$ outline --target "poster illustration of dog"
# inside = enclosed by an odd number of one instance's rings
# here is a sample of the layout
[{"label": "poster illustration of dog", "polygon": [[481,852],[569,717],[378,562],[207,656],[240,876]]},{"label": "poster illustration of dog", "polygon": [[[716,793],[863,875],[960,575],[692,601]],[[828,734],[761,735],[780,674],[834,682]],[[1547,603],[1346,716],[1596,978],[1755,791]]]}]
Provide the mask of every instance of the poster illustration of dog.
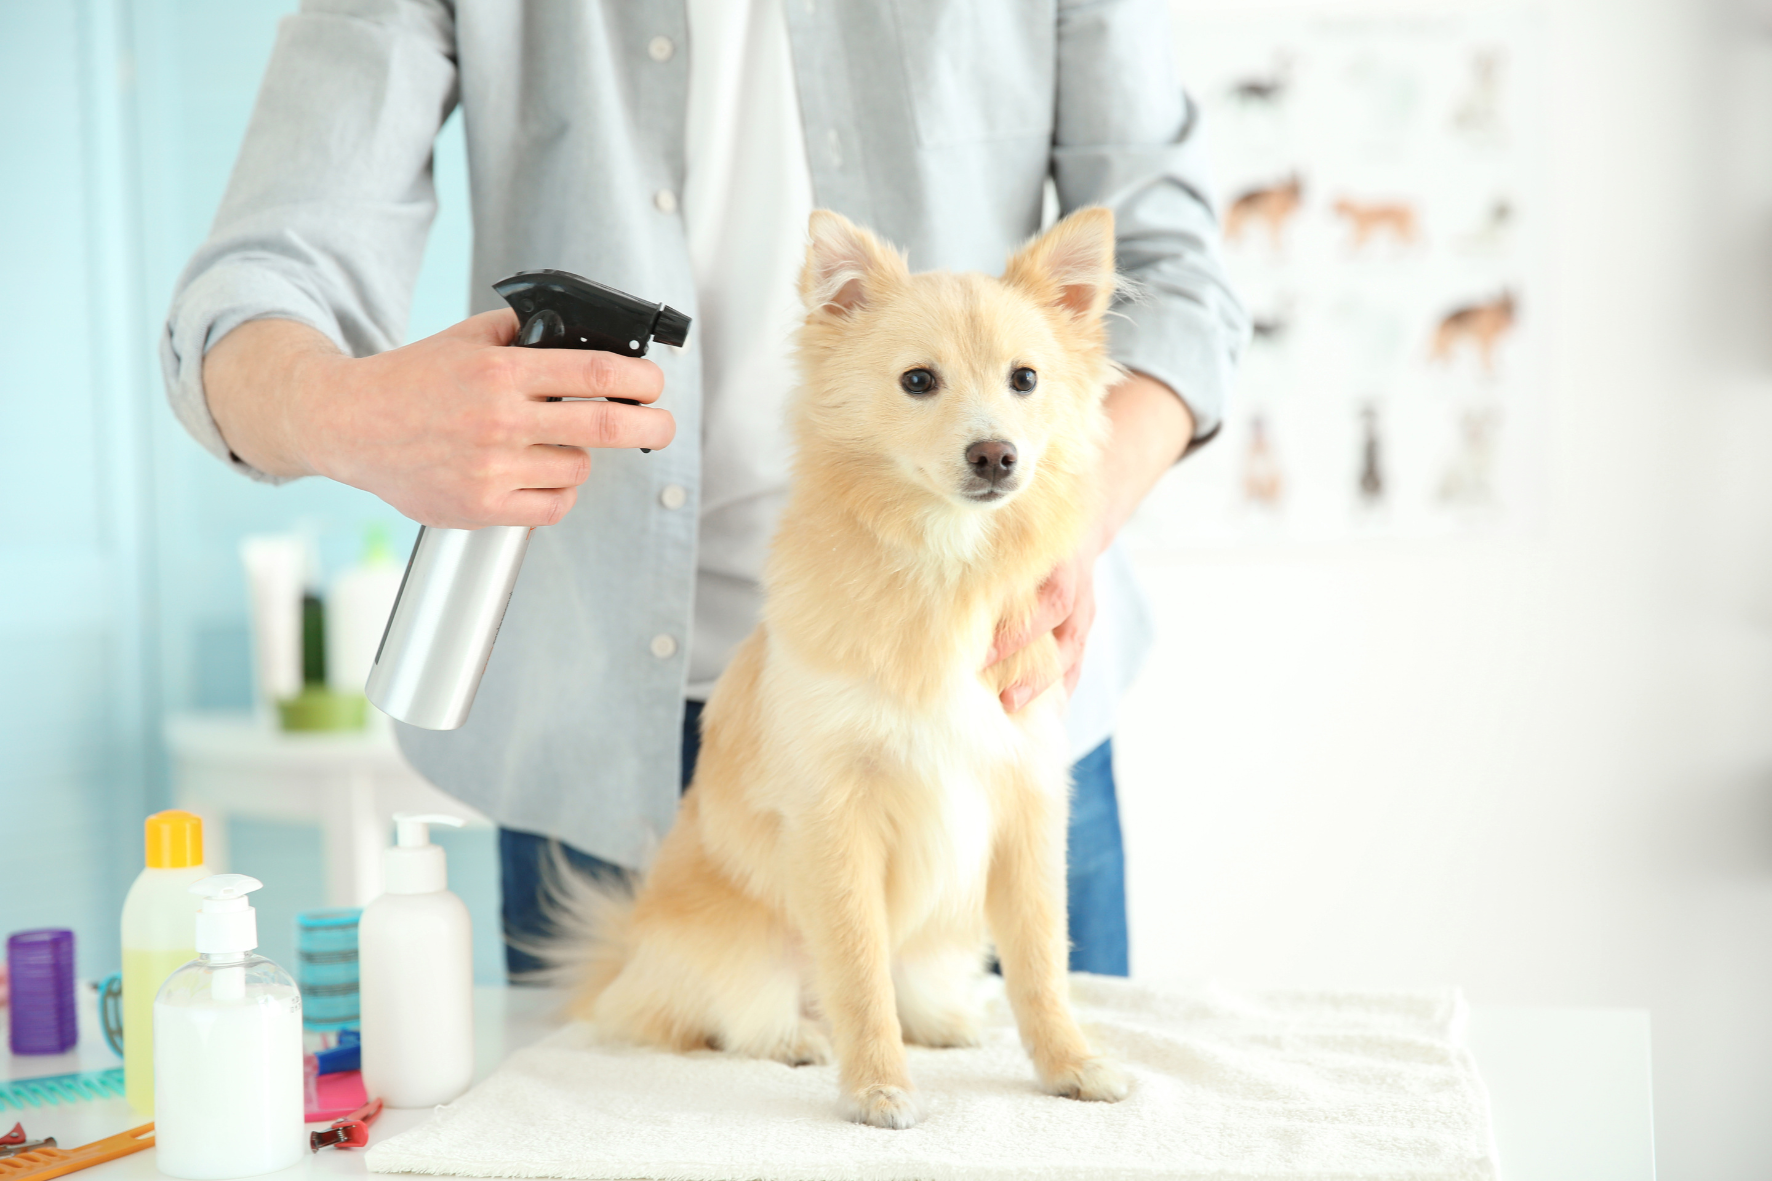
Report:
[{"label": "poster illustration of dog", "polygon": [[1410,15],[1386,16],[1331,0],[1286,9],[1202,0],[1175,9],[1177,72],[1198,105],[1219,202],[1226,268],[1251,315],[1253,332],[1219,438],[1178,465],[1156,488],[1128,533],[1133,544],[1169,550],[1457,537],[1530,527],[1543,501],[1542,288],[1544,186],[1542,25],[1522,8],[1462,0]]}]

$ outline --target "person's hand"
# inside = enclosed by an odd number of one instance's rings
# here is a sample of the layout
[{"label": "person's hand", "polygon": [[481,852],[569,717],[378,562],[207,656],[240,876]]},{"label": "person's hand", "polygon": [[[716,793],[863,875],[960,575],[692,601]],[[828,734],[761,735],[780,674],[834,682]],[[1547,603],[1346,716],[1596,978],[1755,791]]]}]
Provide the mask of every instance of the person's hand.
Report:
[{"label": "person's hand", "polygon": [[[1051,632],[1058,646],[1061,673],[1067,693],[1074,692],[1082,667],[1082,658],[1095,611],[1093,592],[1093,557],[1088,547],[1057,566],[1039,587],[1036,610],[1025,626],[1017,631],[999,631],[986,659],[988,667],[1021,650],[1046,632]],[[1016,713],[1052,685],[1052,679],[1019,681],[1003,689],[999,698],[1007,712]]]},{"label": "person's hand", "polygon": [[[1049,630],[1057,641],[1062,676],[1068,693],[1076,691],[1086,640],[1095,616],[1093,565],[1154,483],[1183,453],[1194,434],[1194,420],[1185,403],[1163,382],[1134,370],[1107,392],[1104,406],[1112,431],[1096,481],[1102,504],[1077,553],[1054,569],[1039,588],[1036,612],[1025,627],[1014,633],[999,631],[986,660],[987,667],[1020,650]],[[1004,688],[999,697],[1007,712],[1017,712],[1051,685],[1051,679],[1043,683],[1018,682]]]},{"label": "person's hand", "polygon": [[588,448],[663,448],[674,437],[674,419],[662,409],[603,401],[549,402],[547,398],[625,398],[649,404],[663,391],[663,374],[653,362],[604,352],[508,347],[518,324],[513,311],[478,314],[434,336],[361,360],[340,354],[317,330],[286,320],[251,321],[231,331],[204,359],[204,380],[212,414],[234,454],[271,475],[322,475],[369,491],[420,524],[452,528],[554,524],[571,508],[592,464]]}]

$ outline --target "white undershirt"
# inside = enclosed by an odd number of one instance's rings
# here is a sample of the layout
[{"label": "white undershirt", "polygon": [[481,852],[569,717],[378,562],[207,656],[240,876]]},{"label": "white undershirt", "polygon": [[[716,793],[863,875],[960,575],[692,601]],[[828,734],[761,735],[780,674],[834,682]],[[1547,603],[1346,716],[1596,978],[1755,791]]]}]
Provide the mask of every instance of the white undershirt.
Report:
[{"label": "white undershirt", "polygon": [[801,316],[796,286],[813,198],[782,0],[688,0],[689,74],[684,212],[698,301],[697,332],[703,379],[703,468],[698,563],[688,696],[704,701],[735,647],[754,627],[762,608],[760,583],[769,542],[787,494],[789,452],[783,419],[785,398],[797,381],[790,362],[790,337]]},{"label": "white undershirt", "polygon": [[[703,473],[697,580],[687,694],[704,701],[737,645],[752,631],[762,611],[761,579],[770,539],[787,496],[790,469],[783,404],[798,379],[790,364],[790,338],[802,316],[796,288],[814,201],[782,0],[687,0],[690,49],[684,212],[698,300],[696,333],[703,373]],[[1111,735],[1118,698],[1141,661],[1149,630],[1126,556],[1116,545],[1096,565],[1097,612],[1081,679],[1066,716],[1073,759]]]}]

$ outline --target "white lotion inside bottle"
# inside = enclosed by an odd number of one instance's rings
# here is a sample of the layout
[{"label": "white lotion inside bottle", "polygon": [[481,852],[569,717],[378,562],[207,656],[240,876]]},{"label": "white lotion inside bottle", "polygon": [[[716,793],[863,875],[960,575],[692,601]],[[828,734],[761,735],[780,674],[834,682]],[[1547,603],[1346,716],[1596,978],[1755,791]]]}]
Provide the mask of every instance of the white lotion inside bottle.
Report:
[{"label": "white lotion inside bottle", "polygon": [[276,1171],[297,1163],[305,1155],[301,1012],[300,993],[290,975],[267,958],[249,954],[257,944],[255,912],[245,897],[262,883],[243,874],[209,876],[189,888],[204,901],[195,923],[198,958],[172,974],[153,1004],[157,1163],[162,1174],[194,1181],[215,1181]]}]

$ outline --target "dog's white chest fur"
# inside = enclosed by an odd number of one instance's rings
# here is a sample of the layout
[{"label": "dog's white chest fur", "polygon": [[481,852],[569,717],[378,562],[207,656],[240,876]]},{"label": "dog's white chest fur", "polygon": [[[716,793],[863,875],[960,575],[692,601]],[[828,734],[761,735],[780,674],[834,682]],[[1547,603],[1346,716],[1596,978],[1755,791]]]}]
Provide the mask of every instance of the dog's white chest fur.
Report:
[{"label": "dog's white chest fur", "polygon": [[[870,796],[857,812],[886,830],[888,915],[897,942],[933,925],[949,929],[973,926],[982,917],[986,873],[1009,768],[1041,768],[1040,781],[1053,793],[1064,791],[1063,734],[1057,708],[1043,700],[1013,719],[976,676],[957,671],[950,688],[930,709],[911,711],[872,682],[816,672],[776,647],[770,652],[767,695],[778,717],[793,717],[813,745],[838,744],[849,752]],[[815,801],[809,796],[788,806],[812,807]]]}]

